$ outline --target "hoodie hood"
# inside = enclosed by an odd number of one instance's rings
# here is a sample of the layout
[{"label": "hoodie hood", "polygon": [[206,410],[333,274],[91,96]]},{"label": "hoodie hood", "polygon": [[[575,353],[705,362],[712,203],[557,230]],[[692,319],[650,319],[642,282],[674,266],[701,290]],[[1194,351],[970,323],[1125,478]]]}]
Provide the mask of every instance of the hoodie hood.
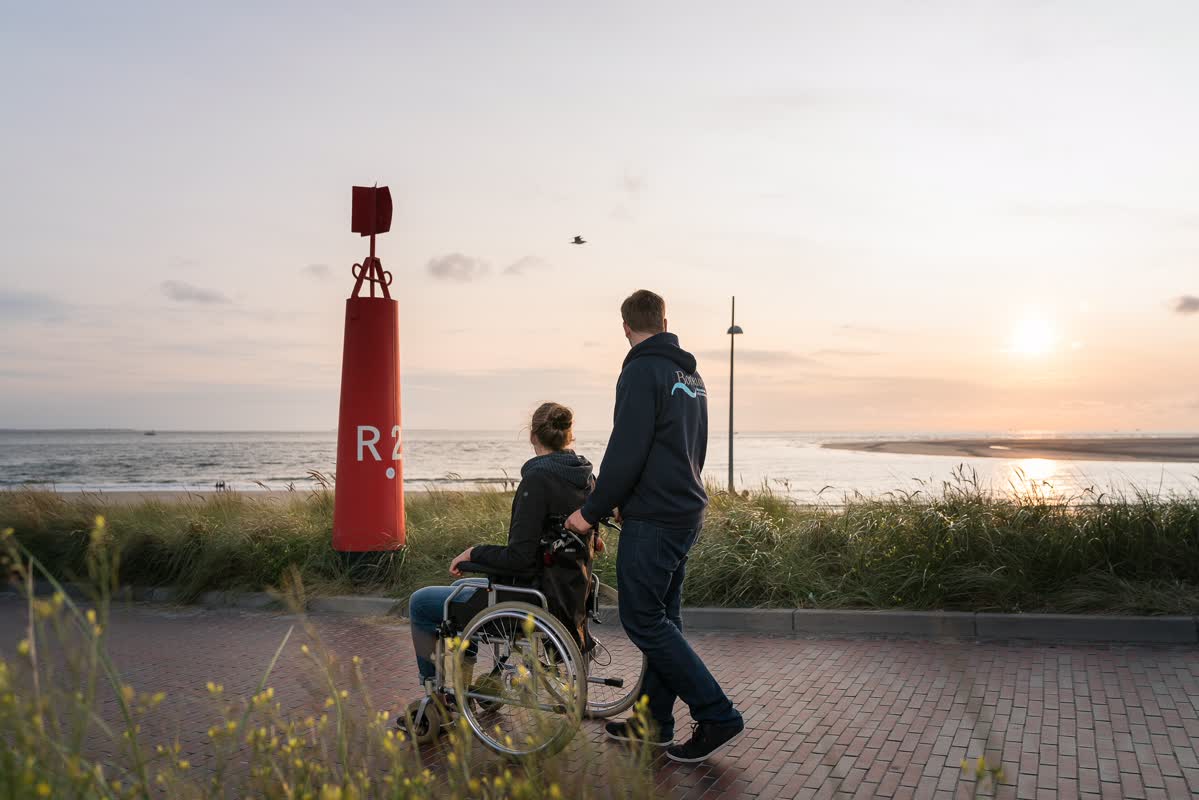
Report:
[{"label": "hoodie hood", "polygon": [[521,471],[522,479],[536,472],[545,472],[553,475],[580,489],[587,489],[593,472],[593,465],[584,457],[568,449],[557,452],[533,457],[522,466]]},{"label": "hoodie hood", "polygon": [[674,363],[683,371],[689,374],[695,372],[697,364],[695,357],[680,347],[678,338],[674,333],[664,332],[655,335],[631,348],[622,365],[622,369],[634,360],[644,356],[659,356],[667,358]]}]

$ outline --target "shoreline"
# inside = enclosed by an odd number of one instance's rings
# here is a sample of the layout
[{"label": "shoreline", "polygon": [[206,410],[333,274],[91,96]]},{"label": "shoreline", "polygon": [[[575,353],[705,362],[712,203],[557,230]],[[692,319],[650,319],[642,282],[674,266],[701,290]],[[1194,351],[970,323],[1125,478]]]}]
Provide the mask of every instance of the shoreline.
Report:
[{"label": "shoreline", "polygon": [[[0,490],[0,496],[31,491],[50,494],[72,501],[84,499],[92,500],[101,505],[126,506],[148,503],[162,503],[175,504],[192,502],[203,503],[214,499],[227,498],[249,499],[258,502],[284,502],[309,495],[311,489],[304,489],[291,492],[283,490],[229,490],[225,491],[203,490],[124,490],[104,491],[82,490],[56,490],[52,488],[27,487]],[[426,495],[430,490],[418,488],[405,488],[405,495]],[[459,490],[445,489],[447,493],[470,493],[476,490]]]},{"label": "shoreline", "polygon": [[1131,438],[1029,438],[1021,439],[997,438],[823,443],[822,447],[828,449],[902,455],[946,456],[966,458],[1033,459],[1072,461],[1171,462],[1199,463],[1199,437]]}]

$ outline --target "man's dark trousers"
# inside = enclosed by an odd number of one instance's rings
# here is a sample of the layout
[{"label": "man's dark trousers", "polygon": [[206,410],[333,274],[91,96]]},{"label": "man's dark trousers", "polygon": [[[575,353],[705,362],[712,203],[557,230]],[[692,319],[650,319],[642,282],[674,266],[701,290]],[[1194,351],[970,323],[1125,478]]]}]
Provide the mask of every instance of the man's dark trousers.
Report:
[{"label": "man's dark trousers", "polygon": [[646,656],[648,665],[642,692],[649,697],[649,711],[665,737],[674,735],[673,708],[677,697],[689,706],[694,721],[731,725],[741,722],[741,717],[703,662],[682,635],[681,594],[688,552],[698,537],[700,528],[667,528],[643,520],[624,520],[617,556],[617,576],[621,622],[630,639]]}]

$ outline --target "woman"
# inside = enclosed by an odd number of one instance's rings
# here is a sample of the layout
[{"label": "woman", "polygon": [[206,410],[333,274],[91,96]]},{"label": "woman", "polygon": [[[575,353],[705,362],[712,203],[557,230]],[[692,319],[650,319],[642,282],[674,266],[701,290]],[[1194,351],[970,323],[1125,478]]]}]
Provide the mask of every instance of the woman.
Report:
[{"label": "woman", "polygon": [[[550,402],[540,405],[532,416],[530,438],[535,456],[522,466],[520,482],[513,501],[507,546],[476,545],[465,550],[452,560],[449,570],[452,575],[460,578],[459,563],[470,561],[501,572],[519,573],[537,566],[540,540],[551,516],[567,516],[582,505],[592,484],[592,465],[587,459],[566,448],[573,442],[573,415],[570,408]],[[432,661],[437,630],[444,617],[444,604],[452,589],[446,586],[429,586],[414,592],[409,601],[410,624],[421,684],[435,677],[435,667]],[[465,578],[452,584],[486,586],[486,578]],[[457,595],[465,601],[476,589]]]}]

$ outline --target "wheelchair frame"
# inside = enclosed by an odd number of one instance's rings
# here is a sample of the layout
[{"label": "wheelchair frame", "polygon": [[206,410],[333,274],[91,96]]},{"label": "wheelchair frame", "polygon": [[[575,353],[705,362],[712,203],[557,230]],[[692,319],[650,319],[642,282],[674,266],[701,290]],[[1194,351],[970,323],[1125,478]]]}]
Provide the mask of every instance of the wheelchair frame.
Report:
[{"label": "wheelchair frame", "polygon": [[[592,709],[588,703],[588,685],[593,684],[624,688],[624,679],[594,677],[589,672],[597,647],[585,654],[580,651],[572,635],[548,609],[548,600],[543,592],[536,588],[496,582],[493,571],[465,561],[459,568],[465,573],[478,573],[485,576],[479,583],[455,585],[443,604],[442,622],[432,655],[435,671],[434,677],[426,681],[424,697],[412,704],[402,719],[418,731],[414,735],[419,742],[431,742],[437,737],[444,722],[441,718],[443,710],[450,710],[441,698],[452,699],[457,715],[464,716],[477,737],[491,749],[509,757],[521,757],[544,751],[552,752],[566,744],[576,732],[582,717],[605,718],[628,709],[635,701],[645,674],[645,659],[641,659],[635,687],[616,702]],[[565,665],[572,690],[569,698],[555,705],[515,702],[511,699],[473,692],[464,683],[460,694],[457,675],[447,675],[448,657],[459,659],[454,663],[461,664],[462,653],[447,653],[447,640],[450,636],[465,635],[477,619],[501,605],[507,605],[506,612],[521,612],[522,619],[532,615],[543,636],[547,636],[556,653],[566,656]],[[529,708],[542,712],[577,716],[568,732],[562,728],[539,745],[522,750],[494,739],[477,722],[474,710],[464,711],[464,705],[471,702],[492,703]],[[487,591],[487,603],[451,633],[454,602],[468,591]],[[599,609],[601,580],[593,573],[587,615],[593,622],[604,624]],[[426,724],[425,733],[419,733],[422,719]],[[517,579],[534,575],[516,575]]]}]

